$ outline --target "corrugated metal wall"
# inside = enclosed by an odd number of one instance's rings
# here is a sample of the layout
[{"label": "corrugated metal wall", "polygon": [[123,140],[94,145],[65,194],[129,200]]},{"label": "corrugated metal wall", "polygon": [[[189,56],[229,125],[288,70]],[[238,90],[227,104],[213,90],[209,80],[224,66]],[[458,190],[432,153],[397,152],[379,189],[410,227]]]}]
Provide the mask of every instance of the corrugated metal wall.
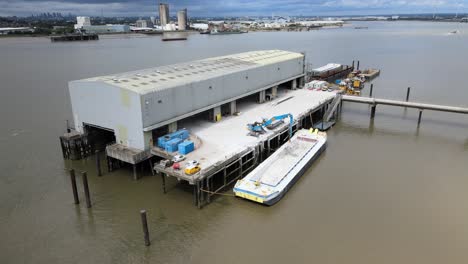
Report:
[{"label": "corrugated metal wall", "polygon": [[266,88],[278,82],[303,74],[303,57],[268,65],[260,65],[245,71],[234,73],[229,73],[220,77],[216,77],[202,81],[168,89],[155,91],[142,96],[143,126],[146,127],[152,126],[157,124],[197,110],[262,88]]},{"label": "corrugated metal wall", "polygon": [[109,129],[114,131],[117,142],[130,147],[141,149],[145,149],[145,145],[142,127],[141,106],[140,98],[137,93],[100,82],[86,81],[71,81],[69,85],[70,96],[74,118],[75,127],[78,131],[83,132],[83,123],[97,126]]}]

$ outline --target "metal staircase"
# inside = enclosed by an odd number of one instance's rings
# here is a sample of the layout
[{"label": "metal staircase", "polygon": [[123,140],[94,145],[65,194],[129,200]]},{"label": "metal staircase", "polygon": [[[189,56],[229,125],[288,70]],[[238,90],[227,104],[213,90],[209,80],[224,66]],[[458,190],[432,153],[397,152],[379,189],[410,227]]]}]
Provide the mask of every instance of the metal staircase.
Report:
[{"label": "metal staircase", "polygon": [[333,117],[336,110],[338,106],[341,102],[342,98],[342,95],[338,93],[332,101],[329,107],[324,116],[324,118],[323,122],[329,122],[332,117]]}]

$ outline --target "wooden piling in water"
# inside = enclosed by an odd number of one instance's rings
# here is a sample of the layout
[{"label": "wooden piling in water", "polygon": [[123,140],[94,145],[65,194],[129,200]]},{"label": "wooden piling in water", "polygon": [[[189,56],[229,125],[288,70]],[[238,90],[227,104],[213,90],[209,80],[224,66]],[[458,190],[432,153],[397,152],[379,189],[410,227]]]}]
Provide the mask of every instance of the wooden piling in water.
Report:
[{"label": "wooden piling in water", "polygon": [[370,88],[370,92],[369,97],[372,97],[373,93],[373,84],[371,84]]},{"label": "wooden piling in water", "polygon": [[201,196],[200,185],[200,181],[198,181],[196,182],[197,196],[197,206],[199,210],[201,207]]},{"label": "wooden piling in water", "polygon": [[97,172],[98,176],[102,176],[102,174],[100,162],[100,155],[98,150],[96,150],[95,153],[96,158],[96,162]]},{"label": "wooden piling in water", "polygon": [[375,104],[371,106],[371,114],[370,118],[373,119],[374,119],[376,110],[376,105]]},{"label": "wooden piling in water", "polygon": [[408,87],[407,90],[406,98],[406,102],[410,101],[409,100],[410,93],[411,87]]},{"label": "wooden piling in water", "polygon": [[166,189],[165,174],[163,173],[159,173],[161,174],[162,182],[163,193],[166,194]]},{"label": "wooden piling in water", "polygon": [[194,206],[197,206],[197,194],[196,185],[193,185],[193,191],[192,189],[193,193],[193,202]]},{"label": "wooden piling in water", "polygon": [[357,70],[359,70],[360,66],[360,61],[358,59],[357,64]]},{"label": "wooden piling in water", "polygon": [[69,170],[73,193],[74,201],[75,204],[79,204],[79,198],[77,188],[76,180],[75,171],[74,169],[71,169]]},{"label": "wooden piling in water", "polygon": [[419,109],[418,126],[421,122],[422,114],[423,110],[421,109]]},{"label": "wooden piling in water", "polygon": [[89,190],[87,175],[87,172],[85,171],[83,172],[82,173],[82,177],[83,185],[85,196],[87,208],[91,208],[92,207],[91,202]]},{"label": "wooden piling in water", "polygon": [[151,243],[150,244],[149,232],[148,228],[147,217],[146,210],[141,210],[140,213],[142,225],[142,227],[144,235],[145,246],[149,246]]}]

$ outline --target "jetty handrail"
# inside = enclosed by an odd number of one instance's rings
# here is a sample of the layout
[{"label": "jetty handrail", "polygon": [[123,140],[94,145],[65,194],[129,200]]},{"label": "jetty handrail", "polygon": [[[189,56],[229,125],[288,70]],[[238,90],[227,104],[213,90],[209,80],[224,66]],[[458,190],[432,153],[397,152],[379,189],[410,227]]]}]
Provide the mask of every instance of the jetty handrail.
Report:
[{"label": "jetty handrail", "polygon": [[455,113],[468,114],[468,108],[441,105],[431,104],[412,102],[399,101],[395,100],[382,99],[366,97],[359,97],[355,96],[343,95],[342,98],[343,101],[353,102],[374,105],[380,104],[383,105],[397,106],[427,110],[450,112]]}]

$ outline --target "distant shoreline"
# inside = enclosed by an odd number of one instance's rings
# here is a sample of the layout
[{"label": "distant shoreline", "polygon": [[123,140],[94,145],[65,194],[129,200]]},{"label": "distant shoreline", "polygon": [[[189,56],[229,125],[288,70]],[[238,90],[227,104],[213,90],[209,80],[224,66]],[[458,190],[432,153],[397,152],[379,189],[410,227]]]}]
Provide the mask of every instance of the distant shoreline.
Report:
[{"label": "distant shoreline", "polygon": [[[357,19],[343,20],[345,23],[341,26],[328,26],[312,27],[308,30],[318,30],[330,28],[340,28],[353,23],[351,22],[389,22],[389,23],[401,21],[428,22],[441,23],[459,23],[464,24],[468,22],[468,21],[459,19],[458,20],[442,19],[431,19],[402,18],[395,20],[364,19]],[[201,31],[193,30],[187,30],[183,31],[165,31],[158,34],[145,34],[145,32],[122,32],[102,33],[97,35],[102,36],[113,36],[132,35],[157,36],[161,36],[165,32],[169,33],[174,32],[194,34],[197,34]],[[248,32],[298,32],[307,31],[307,27],[303,26],[303,27],[298,26],[298,27],[269,28],[253,28],[248,30]],[[0,34],[0,39],[19,38],[49,38],[61,35],[35,34]]]}]

